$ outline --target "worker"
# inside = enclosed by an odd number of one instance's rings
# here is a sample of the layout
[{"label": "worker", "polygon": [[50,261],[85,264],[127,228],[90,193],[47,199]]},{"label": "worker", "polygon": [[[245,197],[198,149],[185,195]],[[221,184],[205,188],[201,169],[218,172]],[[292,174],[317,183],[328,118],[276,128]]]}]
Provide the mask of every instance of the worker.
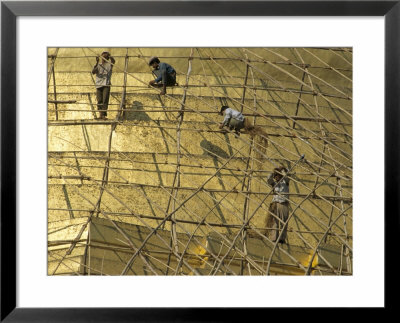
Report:
[{"label": "worker", "polygon": [[149,82],[149,85],[153,87],[163,87],[159,95],[165,95],[167,86],[176,86],[176,72],[174,68],[170,65],[166,63],[160,61],[158,57],[151,57],[148,63],[153,69],[153,73],[156,77],[156,79]]},{"label": "worker", "polygon": [[285,167],[281,166],[282,167],[275,168],[272,174],[268,177],[267,182],[273,189],[274,195],[271,203],[269,207],[269,212],[267,218],[266,224],[266,228],[267,235],[270,240],[274,242],[279,238],[279,243],[285,243],[286,239],[287,232],[287,228],[286,221],[288,220],[289,210],[289,203],[286,194],[289,193],[289,184],[288,171]]},{"label": "worker", "polygon": [[101,63],[99,63],[99,56],[96,57],[96,65],[93,67],[92,74],[96,74],[95,86],[96,86],[97,105],[100,112],[100,119],[106,119],[107,115],[108,104],[110,95],[111,78],[113,66],[115,64],[115,60],[108,51],[101,52]]},{"label": "worker", "polygon": [[226,106],[222,106],[220,111],[220,115],[226,114],[225,115],[223,122],[218,126],[221,130],[224,126],[228,126],[229,130],[234,130],[236,135],[239,136],[240,134],[240,129],[244,128],[245,126],[245,118],[242,113]]}]

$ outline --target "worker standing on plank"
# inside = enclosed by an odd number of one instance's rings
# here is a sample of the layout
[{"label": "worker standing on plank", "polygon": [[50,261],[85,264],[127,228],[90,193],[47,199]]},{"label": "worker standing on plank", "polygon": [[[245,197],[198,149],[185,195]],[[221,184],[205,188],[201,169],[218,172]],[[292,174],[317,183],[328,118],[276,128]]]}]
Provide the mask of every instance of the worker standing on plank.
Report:
[{"label": "worker standing on plank", "polygon": [[100,112],[100,119],[106,119],[109,99],[110,94],[111,78],[113,66],[115,64],[115,60],[108,51],[104,51],[101,55],[101,63],[99,63],[99,56],[96,57],[96,65],[93,67],[92,74],[96,74],[95,86],[96,86],[97,105]]},{"label": "worker standing on plank", "polygon": [[236,135],[239,136],[240,134],[240,129],[244,128],[245,126],[245,118],[241,112],[235,110],[230,108],[227,106],[222,106],[220,111],[220,115],[226,114],[225,115],[223,122],[218,126],[221,130],[224,126],[228,126],[229,130],[234,130]]},{"label": "worker standing on plank", "polygon": [[166,63],[160,61],[158,57],[151,57],[149,61],[149,66],[153,67],[153,73],[156,77],[156,79],[149,82],[149,85],[155,87],[162,87],[162,92],[161,90],[160,95],[165,95],[167,86],[176,86],[176,72],[172,66]]},{"label": "worker standing on plank", "polygon": [[[271,241],[275,242],[281,233],[279,243],[284,243],[286,239],[287,232],[287,225],[284,227],[289,215],[289,203],[287,197],[283,195],[289,193],[289,179],[287,175],[288,170],[282,166],[281,167],[275,168],[272,174],[268,177],[267,182],[273,189],[274,193],[272,201],[269,207],[269,211],[266,222],[266,234]],[[282,229],[283,231],[281,235]]]}]

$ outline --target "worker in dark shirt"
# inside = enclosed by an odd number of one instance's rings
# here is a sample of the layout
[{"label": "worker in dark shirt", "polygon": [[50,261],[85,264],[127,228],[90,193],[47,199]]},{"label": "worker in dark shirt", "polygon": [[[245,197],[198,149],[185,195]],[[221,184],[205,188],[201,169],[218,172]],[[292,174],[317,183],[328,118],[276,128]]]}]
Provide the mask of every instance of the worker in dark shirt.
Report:
[{"label": "worker in dark shirt", "polygon": [[166,86],[174,86],[176,83],[176,72],[172,66],[159,60],[158,57],[153,57],[149,60],[149,64],[153,69],[153,73],[156,77],[156,79],[149,82],[149,85],[155,87],[162,87],[161,95],[166,95]]}]

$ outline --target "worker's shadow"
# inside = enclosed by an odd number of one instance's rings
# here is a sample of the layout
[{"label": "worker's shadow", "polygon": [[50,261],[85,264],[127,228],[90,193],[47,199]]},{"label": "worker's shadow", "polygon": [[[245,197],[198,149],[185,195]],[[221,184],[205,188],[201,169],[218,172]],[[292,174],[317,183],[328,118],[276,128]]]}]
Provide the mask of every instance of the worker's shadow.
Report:
[{"label": "worker's shadow", "polygon": [[203,150],[203,155],[207,155],[212,157],[218,159],[218,158],[227,159],[230,157],[228,153],[226,153],[223,149],[218,146],[215,145],[209,141],[205,139],[204,139],[200,142],[200,146]]},{"label": "worker's shadow", "polygon": [[[214,165],[217,170],[220,166],[218,162],[218,158],[224,160],[229,158],[229,155],[222,149],[220,147],[213,144],[209,141],[204,139],[200,142],[200,146],[203,150],[203,155],[212,157]],[[218,204],[216,203],[215,208],[221,219],[222,223],[226,224],[227,222],[224,216],[223,212]],[[216,175],[221,186],[224,190],[226,189],[220,173],[219,171]],[[214,192],[209,192],[215,202],[217,199]],[[233,232],[227,227],[227,233],[230,234]]]},{"label": "worker's shadow", "polygon": [[123,118],[124,120],[137,121],[150,121],[151,119],[148,114],[144,111],[143,105],[141,102],[137,101],[133,101],[132,105],[130,107],[126,107],[127,111],[124,111]]}]

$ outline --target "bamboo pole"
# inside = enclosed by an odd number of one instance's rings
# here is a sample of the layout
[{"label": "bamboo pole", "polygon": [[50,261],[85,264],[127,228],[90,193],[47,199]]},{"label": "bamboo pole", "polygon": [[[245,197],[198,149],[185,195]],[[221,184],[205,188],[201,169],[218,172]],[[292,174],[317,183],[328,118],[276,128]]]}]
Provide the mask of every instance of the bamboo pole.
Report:
[{"label": "bamboo pole", "polygon": [[[245,177],[250,174],[244,170],[238,170],[238,168],[231,168],[227,167],[223,169],[227,172],[223,176],[232,177]],[[78,175],[67,175],[63,177],[70,179],[76,179],[81,181],[81,184],[83,184],[83,180],[91,180],[92,177],[80,174]],[[252,176],[256,178],[264,178],[266,174],[272,173],[270,171],[253,169],[252,172]],[[141,168],[133,168],[113,167],[109,166],[109,169],[115,170],[126,171],[131,171],[135,172],[144,170]],[[155,163],[156,162],[148,163],[140,161],[135,161],[140,164],[155,165],[163,165],[169,167],[176,166],[176,163],[170,163],[166,164],[161,162]],[[203,166],[203,167],[196,165],[182,164],[181,162],[181,167],[190,168],[196,168],[215,169],[215,166]],[[151,173],[176,174],[172,171],[166,171],[146,169],[147,172]],[[332,175],[321,172],[320,175],[323,176],[329,176],[333,178],[338,178],[349,181],[350,179],[340,176],[336,174]],[[196,172],[185,171],[185,175],[198,175],[205,176],[210,175],[210,173]],[[82,168],[104,168],[100,166],[87,165],[77,166]],[[60,175],[48,175],[47,178],[52,179],[61,179]],[[312,173],[296,172],[296,175],[303,175],[312,176]],[[48,163],[48,166],[63,167],[63,165]],[[121,161],[118,159],[110,159],[110,161]],[[66,158],[72,158],[71,156]],[[125,181],[120,183],[126,183]],[[338,183],[336,187],[339,187]]]},{"label": "bamboo pole", "polygon": [[[193,56],[193,60],[205,61],[213,59],[215,60],[236,61],[240,61],[240,59],[229,57],[199,57]],[[62,59],[83,58],[95,58],[97,55],[90,56],[84,55],[86,56],[61,56],[58,58]],[[159,56],[159,58],[168,59],[187,59],[187,56]],[[141,58],[145,60],[150,58],[152,56],[136,55],[129,55],[130,58]],[[308,67],[316,69],[330,69],[325,66],[314,66],[307,64]],[[275,64],[280,65],[289,65],[286,61],[276,61]],[[250,62],[259,63],[265,63],[263,60],[251,59]],[[348,69],[338,68],[336,69],[346,71],[352,71]],[[126,56],[122,56],[114,55],[113,57],[118,58],[122,58]],[[53,55],[48,55],[48,58],[52,58]],[[299,63],[293,63],[302,66],[304,66]]]},{"label": "bamboo pole", "polygon": [[[184,92],[183,94],[181,107],[178,118],[179,119],[176,130],[177,146],[176,174],[176,188],[174,192],[175,196],[173,203],[173,209],[175,210],[177,206],[176,201],[176,197],[178,193],[181,184],[180,181],[181,171],[180,167],[181,151],[181,144],[180,146],[181,138],[181,126],[183,122],[185,107],[187,89],[189,82],[190,75],[192,70],[193,48],[192,47],[188,61],[188,68],[187,72]],[[180,255],[177,243],[177,239],[176,226],[174,222],[176,219],[176,212],[172,217],[172,222],[171,233],[172,241],[174,245],[176,254]],[[175,273],[176,276],[179,267],[177,267]]]},{"label": "bamboo pole", "polygon": [[[239,89],[260,90],[278,92],[291,93],[307,95],[316,95],[313,92],[305,90],[299,91],[299,89],[291,88],[285,88],[269,86],[270,87],[260,86],[244,86],[240,84],[209,84],[192,84],[188,86],[188,88],[199,89],[206,87],[211,89],[216,88],[234,88]],[[127,85],[127,89],[128,88],[132,89],[126,93],[133,94],[138,94],[134,91],[149,91],[154,89],[147,86],[135,85]],[[352,101],[348,96],[341,96],[341,95],[324,92],[320,92],[323,96],[347,101]],[[57,86],[60,87],[71,88],[78,87],[91,87],[94,85],[88,84],[61,84]],[[88,94],[81,91],[77,92],[65,92],[65,91],[58,94]],[[118,88],[123,87],[123,85],[113,84],[113,88]],[[118,94],[123,92],[114,91],[112,92]],[[144,93],[140,93],[140,95],[147,95],[147,93],[145,92]],[[206,98],[210,96],[205,95],[200,97]],[[72,102],[66,101],[62,103],[74,103]],[[89,71],[84,71],[85,74]],[[48,86],[52,88],[52,85]]]},{"label": "bamboo pole", "polygon": [[[277,119],[281,119],[286,120],[290,118],[294,120],[307,121],[317,122],[330,123],[341,125],[349,126],[352,124],[348,123],[340,122],[335,120],[331,120],[320,118],[307,117],[294,115],[294,116],[277,115],[254,113],[241,113],[245,116],[248,116],[252,117],[259,116],[267,118]],[[170,109],[166,110],[164,109],[142,110],[138,110],[126,108],[121,111],[138,112],[154,113],[165,112],[180,112],[180,109]],[[204,111],[194,110],[186,107],[185,112],[190,113],[196,113],[219,114],[219,111]],[[58,109],[59,112],[63,111],[70,112],[90,112],[93,110],[71,109]],[[108,112],[113,112],[120,111],[120,109],[109,109]],[[76,103],[78,104],[87,105],[86,103]],[[142,106],[145,107],[158,107],[156,106]],[[200,123],[202,122],[196,121],[194,121]],[[207,123],[206,121],[201,123]],[[112,103],[108,105],[113,105]],[[162,121],[167,121],[166,119]]]},{"label": "bamboo pole", "polygon": [[[52,57],[52,73],[54,97],[55,101],[57,101],[56,81],[55,74],[55,61],[57,56],[58,50],[58,48],[57,47],[56,53],[54,57],[53,59]],[[57,112],[58,106],[56,102],[55,104],[55,116],[57,121],[58,119],[58,110]]]},{"label": "bamboo pole", "polygon": [[[192,220],[178,219],[173,220],[178,223],[192,224],[198,226],[212,226],[225,228],[229,228],[240,229],[242,225],[240,224],[228,224],[211,222],[207,222],[202,219],[198,221]],[[104,212],[108,215],[113,215],[127,217],[131,217],[135,216],[154,220],[161,220],[165,217],[149,216],[140,214],[136,214],[119,212]],[[90,213],[93,210],[85,209],[79,209],[73,208],[69,209],[63,208],[48,208],[49,211],[54,211],[69,212],[69,211]],[[302,234],[317,234],[324,235],[326,231],[322,232],[318,231],[302,230],[296,230],[289,228],[286,230],[289,232],[296,232]],[[49,235],[54,234],[67,228],[76,226],[81,224],[75,224],[67,225],[63,227],[47,233]],[[213,209],[220,203],[228,196],[230,192],[228,192],[221,200],[217,201],[215,205],[211,208]],[[249,229],[253,228],[260,231],[266,228],[262,227],[254,227],[248,225],[244,228]],[[336,234],[339,236],[352,238],[352,236],[348,234]],[[47,223],[53,223],[62,222],[66,220],[59,220],[57,221],[50,221]],[[272,227],[268,227],[265,229],[274,230]],[[80,218],[84,219],[86,217],[78,217],[77,215],[76,219]],[[334,233],[329,233],[328,231],[327,235],[334,235]],[[236,187],[233,187],[231,191],[232,193]],[[171,218],[166,221],[171,223]],[[207,214],[212,214],[209,210]]]},{"label": "bamboo pole", "polygon": [[[296,108],[295,117],[297,117],[298,112],[301,99],[301,93],[302,95],[301,91],[303,90],[303,84],[301,84],[299,98],[297,101]],[[303,82],[306,74],[306,72],[303,72],[302,80]],[[292,128],[295,129],[295,126],[296,124],[294,120],[293,123]],[[294,117],[293,119],[295,120]]]}]

